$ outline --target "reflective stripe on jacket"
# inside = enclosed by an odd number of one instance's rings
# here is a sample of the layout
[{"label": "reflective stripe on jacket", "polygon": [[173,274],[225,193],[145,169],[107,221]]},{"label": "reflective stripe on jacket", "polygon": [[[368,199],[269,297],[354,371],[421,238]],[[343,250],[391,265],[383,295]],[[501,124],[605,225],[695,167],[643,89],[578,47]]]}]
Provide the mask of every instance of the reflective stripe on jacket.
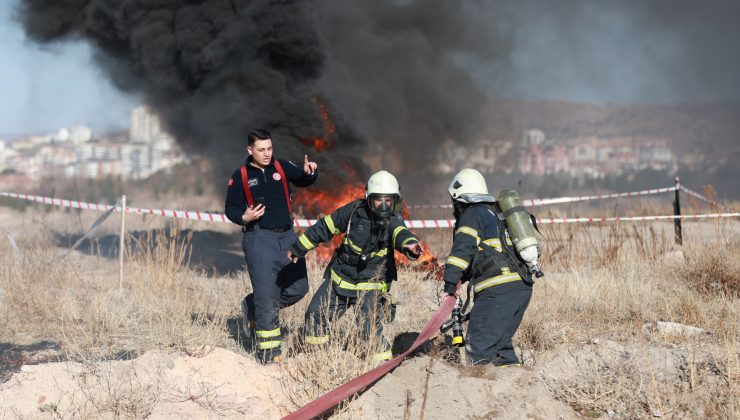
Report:
[{"label": "reflective stripe on jacket", "polygon": [[444,280],[446,285],[446,289],[451,289],[460,280],[472,282],[474,294],[495,286],[497,291],[503,293],[530,286],[525,285],[518,271],[521,267],[517,266],[511,267],[503,253],[513,250],[511,242],[507,235],[503,245],[499,235],[499,226],[505,227],[498,219],[494,211],[487,204],[476,204],[465,207],[456,221],[452,248],[445,264]]},{"label": "reflective stripe on jacket", "polygon": [[373,218],[365,200],[355,200],[337,209],[329,215],[325,216],[299,236],[298,241],[290,248],[294,255],[301,257],[321,243],[327,242],[337,235],[346,234],[341,244],[336,250],[326,274],[331,280],[337,294],[354,297],[359,291],[368,290],[387,291],[391,282],[396,279],[397,273],[393,249],[403,252],[403,246],[419,242],[418,238],[406,227],[400,215],[392,215],[385,228]]}]

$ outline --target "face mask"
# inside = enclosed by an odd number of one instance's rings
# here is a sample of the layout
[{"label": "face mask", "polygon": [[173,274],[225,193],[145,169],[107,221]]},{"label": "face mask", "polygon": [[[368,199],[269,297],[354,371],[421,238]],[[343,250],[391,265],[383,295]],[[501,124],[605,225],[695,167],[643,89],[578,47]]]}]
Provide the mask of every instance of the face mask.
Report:
[{"label": "face mask", "polygon": [[458,202],[454,200],[453,201],[453,216],[455,219],[459,218],[459,217],[461,213],[462,205]]},{"label": "face mask", "polygon": [[382,219],[386,219],[390,217],[392,213],[392,207],[387,204],[388,203],[383,202],[377,207],[372,208],[373,213],[379,218]]}]

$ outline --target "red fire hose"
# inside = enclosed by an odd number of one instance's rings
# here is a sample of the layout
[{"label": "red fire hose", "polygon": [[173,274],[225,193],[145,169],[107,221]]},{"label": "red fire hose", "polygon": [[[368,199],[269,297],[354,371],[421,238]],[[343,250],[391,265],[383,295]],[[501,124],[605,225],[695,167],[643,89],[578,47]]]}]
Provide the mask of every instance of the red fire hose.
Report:
[{"label": "red fire hose", "polygon": [[331,391],[283,418],[283,420],[298,419],[309,419],[320,415],[353,395],[358,393],[373,384],[386,374],[399,365],[410,354],[435,334],[444,322],[448,319],[457,299],[450,295],[445,295],[439,307],[417,338],[408,350],[370,371]]}]

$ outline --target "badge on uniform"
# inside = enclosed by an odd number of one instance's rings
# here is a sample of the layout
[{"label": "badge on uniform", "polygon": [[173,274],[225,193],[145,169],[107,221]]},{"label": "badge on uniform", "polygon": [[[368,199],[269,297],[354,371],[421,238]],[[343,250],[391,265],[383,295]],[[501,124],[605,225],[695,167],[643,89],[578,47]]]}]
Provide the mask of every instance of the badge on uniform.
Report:
[{"label": "badge on uniform", "polygon": [[281,179],[281,175],[277,172],[275,172],[272,176],[275,181],[280,181]]},{"label": "badge on uniform", "polygon": [[253,178],[248,180],[248,186],[250,187],[254,187],[258,185],[258,180],[257,178]]},{"label": "badge on uniform", "polygon": [[230,178],[228,182],[228,186],[227,184],[228,187],[232,186],[234,181],[233,182],[233,178]]}]

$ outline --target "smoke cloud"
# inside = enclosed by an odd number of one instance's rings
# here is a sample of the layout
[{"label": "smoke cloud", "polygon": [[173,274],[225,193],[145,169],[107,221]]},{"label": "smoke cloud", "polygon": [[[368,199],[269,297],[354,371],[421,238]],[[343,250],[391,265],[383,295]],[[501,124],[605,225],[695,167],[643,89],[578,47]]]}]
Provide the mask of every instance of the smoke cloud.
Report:
[{"label": "smoke cloud", "polygon": [[408,174],[427,174],[435,163],[437,146],[449,138],[464,144],[484,133],[519,138],[517,127],[526,127],[528,122],[491,106],[492,98],[559,99],[595,102],[650,103],[740,101],[740,52],[735,45],[740,36],[740,3],[733,1],[698,2],[686,0],[596,2],[585,0],[544,1],[540,0],[503,1],[393,0],[354,1],[330,0],[24,0],[18,15],[31,39],[44,43],[82,40],[96,46],[99,64],[121,90],[139,93],[161,113],[167,126],[186,149],[208,153],[221,180],[243,153],[247,132],[259,126],[275,132],[277,156],[296,158],[312,150],[304,141],[327,135],[319,104],[324,104],[336,127],[330,153],[312,154],[326,170],[339,160],[366,172],[361,157],[380,155],[399,161]]},{"label": "smoke cloud", "polygon": [[480,35],[484,22],[476,17],[476,1],[462,8],[443,0],[401,2],[386,0],[369,2],[274,0],[24,0],[19,15],[30,38],[43,44],[81,39],[96,46],[98,62],[120,90],[141,93],[163,118],[166,125],[187,150],[206,152],[215,162],[221,176],[237,163],[233,157],[243,152],[247,133],[258,126],[272,130],[277,141],[276,155],[295,158],[310,150],[303,142],[327,135],[319,104],[324,104],[337,130],[332,136],[332,162],[338,158],[362,169],[359,158],[372,144],[393,145],[397,154],[417,153],[404,165],[412,168],[427,155],[436,141],[452,137],[463,140],[473,135],[479,125],[475,122],[487,100],[485,92],[464,65],[492,52],[497,44]]}]

